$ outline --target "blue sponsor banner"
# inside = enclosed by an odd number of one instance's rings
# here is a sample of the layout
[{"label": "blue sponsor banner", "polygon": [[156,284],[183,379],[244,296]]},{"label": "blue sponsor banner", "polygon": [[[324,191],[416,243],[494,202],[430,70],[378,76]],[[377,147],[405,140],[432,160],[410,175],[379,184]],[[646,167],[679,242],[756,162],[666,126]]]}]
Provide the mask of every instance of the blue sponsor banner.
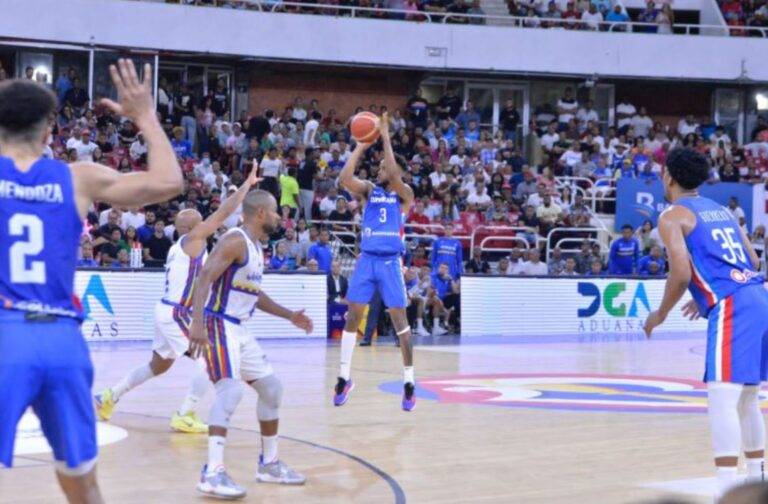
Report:
[{"label": "blue sponsor banner", "polygon": [[[628,224],[637,229],[647,220],[651,220],[655,228],[659,214],[669,205],[664,198],[663,182],[659,181],[649,182],[633,179],[618,179],[617,184],[617,193],[615,231],[620,231],[623,225]],[[753,191],[753,185],[744,183],[717,183],[703,185],[700,189],[700,194],[726,206],[731,197],[737,197],[740,206],[745,213],[748,229],[752,229]]]}]

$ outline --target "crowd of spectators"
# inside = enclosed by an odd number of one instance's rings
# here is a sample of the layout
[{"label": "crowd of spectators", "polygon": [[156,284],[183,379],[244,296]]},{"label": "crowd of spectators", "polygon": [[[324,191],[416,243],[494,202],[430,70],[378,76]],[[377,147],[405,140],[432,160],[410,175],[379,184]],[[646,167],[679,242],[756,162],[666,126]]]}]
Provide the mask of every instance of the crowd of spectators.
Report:
[{"label": "crowd of spectators", "polygon": [[[484,13],[480,0],[311,0],[307,1],[257,0],[170,0],[166,3],[180,3],[188,5],[215,6],[226,8],[340,16],[351,15],[350,8],[355,8],[354,17],[442,22],[458,24],[485,24]],[[674,18],[670,0],[652,0],[632,19],[622,3],[614,0],[507,0],[509,15],[521,18],[520,26],[535,28],[559,28],[598,31],[627,31],[669,34],[673,32]],[[632,21],[640,24],[630,28]]]},{"label": "crowd of spectators", "polygon": [[[418,90],[399,110],[389,111],[394,150],[409,161],[404,181],[412,185],[417,200],[407,218],[407,266],[418,268],[417,278],[426,266],[434,285],[442,263],[456,282],[464,270],[522,274],[595,273],[577,248],[544,253],[548,237],[570,236],[596,243],[595,212],[611,212],[614,183],[618,178],[636,178],[651,182],[661,177],[667,151],[679,145],[689,145],[708,155],[712,165],[711,180],[764,183],[768,169],[768,124],[761,118],[747,145],[737,146],[719,126],[687,116],[674,125],[663,125],[624,98],[615,108],[616,124],[608,126],[590,101],[579,103],[569,88],[556,103],[539,105],[534,111],[528,136],[522,138],[521,116],[511,99],[501,111],[500,126],[495,132],[480,125],[481,118],[472,101],[464,102],[452,88],[435,103],[428,103]],[[335,182],[350,153],[349,117],[340,118],[334,110],[322,110],[317,100],[304,101],[300,96],[284,108],[231,118],[229,90],[222,79],[204,96],[198,96],[185,85],[173,86],[159,79],[158,114],[167,130],[186,180],[185,193],[173,200],[141,209],[93,207],[83,238],[82,266],[128,267],[131,249],[140,248],[146,266],[161,266],[175,236],[174,218],[179,209],[195,208],[208,217],[243,181],[254,165],[259,162],[263,188],[273,193],[281,206],[282,226],[263,243],[269,269],[330,272],[334,258],[349,266],[357,250],[361,204]],[[62,105],[46,155],[69,161],[93,161],[124,172],[146,169],[147,147],[134,125],[91,103],[73,70],[58,77],[55,88]],[[661,274],[665,268],[641,267],[641,256],[655,256],[647,239],[643,245],[633,258],[631,270],[617,270],[606,242],[589,252],[601,261],[599,272]],[[498,232],[509,239],[484,257],[469,253],[467,235],[480,224],[514,229]],[[371,147],[357,169],[358,178],[375,180],[381,158],[380,146]],[[221,230],[237,225],[239,216],[236,212]],[[379,115],[388,108],[372,104],[367,109]],[[463,256],[473,256],[467,265]]]},{"label": "crowd of spectators", "polygon": [[[730,35],[735,36],[749,36],[764,37],[765,29],[768,28],[768,4],[763,0],[717,0],[726,23],[730,28]],[[745,27],[758,28],[762,30],[750,30],[744,29]]]}]

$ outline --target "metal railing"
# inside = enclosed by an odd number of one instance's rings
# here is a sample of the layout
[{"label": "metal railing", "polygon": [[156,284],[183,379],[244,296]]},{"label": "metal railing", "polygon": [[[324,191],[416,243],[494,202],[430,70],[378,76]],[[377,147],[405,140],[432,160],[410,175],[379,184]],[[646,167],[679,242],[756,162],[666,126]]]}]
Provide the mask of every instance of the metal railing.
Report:
[{"label": "metal railing", "polygon": [[[492,24],[495,26],[504,25],[516,28],[547,29],[575,29],[605,33],[625,32],[655,35],[660,25],[653,23],[628,21],[624,22],[608,21],[588,21],[577,19],[561,19],[538,17],[525,17],[508,15],[464,14],[442,13],[412,10],[336,5],[329,3],[309,3],[249,0],[213,0],[213,5],[200,2],[190,2],[185,5],[197,5],[203,7],[228,7],[274,13],[309,14],[313,15],[318,14],[339,17],[371,17],[420,22],[461,23],[465,20],[472,25]],[[762,38],[768,38],[767,29],[759,27],[677,23],[672,26],[672,34],[689,35],[722,36],[753,34]]]},{"label": "metal railing", "polygon": [[[598,234],[603,230],[595,227],[570,227],[568,228],[554,228],[550,230],[545,239],[546,241],[546,253],[545,257],[547,262],[551,256],[551,253],[554,248],[559,248],[559,245],[563,243],[582,243],[586,240],[591,242],[600,244],[602,254],[607,250],[607,246],[597,238]],[[570,236],[566,236],[559,239],[553,246],[552,243],[552,238],[557,233],[590,233],[590,236],[582,236],[578,237]],[[591,237],[591,233],[595,233],[595,237]]]},{"label": "metal railing", "polygon": [[[528,234],[536,234],[535,230],[531,228],[522,226],[503,226],[479,225],[474,227],[470,236],[469,258],[474,259],[474,251],[478,233],[482,231],[489,231],[493,232],[498,231],[503,231]],[[481,244],[485,242],[485,238],[492,240],[511,240],[512,238],[525,239],[522,237],[518,237],[515,235],[494,235],[485,237]],[[497,251],[503,251],[507,249],[498,249]],[[538,236],[537,241],[540,239]]]}]

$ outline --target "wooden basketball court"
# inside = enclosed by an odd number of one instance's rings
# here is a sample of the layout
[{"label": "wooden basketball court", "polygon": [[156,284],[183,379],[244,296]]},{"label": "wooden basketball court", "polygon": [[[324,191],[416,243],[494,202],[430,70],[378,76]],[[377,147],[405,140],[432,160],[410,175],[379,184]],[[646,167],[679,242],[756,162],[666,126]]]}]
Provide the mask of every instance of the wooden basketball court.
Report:
[{"label": "wooden basketball court", "polygon": [[[711,502],[708,478],[712,476],[707,418],[703,411],[703,390],[695,387],[703,368],[703,339],[659,339],[651,341],[627,336],[594,340],[576,337],[558,339],[430,339],[416,349],[415,358],[420,397],[415,411],[407,413],[400,410],[401,353],[387,341],[377,347],[356,349],[352,374],[357,386],[346,406],[334,409],[331,402],[338,364],[338,346],[321,341],[267,341],[262,343],[286,389],[281,417],[281,459],[309,477],[304,487],[281,487],[253,482],[260,447],[255,396],[249,389],[234,418],[225,457],[230,475],[250,492],[244,502],[275,503],[589,503],[593,504],[647,502],[671,494],[690,502]],[[206,436],[170,433],[169,418],[185,395],[191,362],[179,362],[171,371],[124,396],[110,425],[124,429],[128,437],[101,446],[99,476],[108,503],[180,503],[205,501],[194,489],[200,470],[207,457]],[[48,453],[28,453],[17,458],[14,470],[0,470],[0,503],[62,503]],[[149,357],[149,343],[94,346],[97,391],[116,381],[131,368]],[[212,387],[200,413],[205,416],[213,394]],[[118,428],[106,437],[121,438]]]}]

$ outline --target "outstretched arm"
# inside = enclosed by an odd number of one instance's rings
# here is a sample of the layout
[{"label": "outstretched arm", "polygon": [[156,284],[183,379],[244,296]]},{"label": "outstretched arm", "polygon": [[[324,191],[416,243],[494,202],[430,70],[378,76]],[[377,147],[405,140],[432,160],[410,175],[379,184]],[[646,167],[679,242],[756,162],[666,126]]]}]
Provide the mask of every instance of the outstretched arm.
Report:
[{"label": "outstretched arm", "polygon": [[644,328],[648,338],[655,327],[663,323],[669,313],[684,295],[691,278],[691,269],[688,251],[683,230],[683,223],[696,218],[689,210],[683,207],[673,206],[661,214],[658,222],[659,232],[669,254],[669,273],[667,279],[663,298],[659,309],[649,315]]},{"label": "outstretched arm", "polygon": [[148,171],[123,174],[105,166],[93,163],[74,163],[71,168],[75,184],[79,211],[84,215],[93,201],[101,201],[117,206],[137,206],[165,201],[179,194],[183,189],[183,178],[173,149],[155,114],[151,92],[152,69],[149,64],[145,65],[143,82],[139,80],[134,64],[131,60],[120,59],[117,66],[110,66],[110,74],[120,96],[120,103],[105,99],[101,101],[118,115],[132,119],[142,132],[148,145]]},{"label": "outstretched arm", "polygon": [[379,127],[384,149],[384,161],[391,186],[399,196],[402,202],[403,211],[407,211],[410,207],[414,199],[413,189],[402,181],[401,169],[396,161],[392,147],[390,138],[388,114],[385,112],[379,120]]},{"label": "outstretched arm", "polygon": [[364,200],[366,200],[371,189],[371,184],[358,178],[354,175],[355,169],[361,156],[370,145],[358,142],[350,157],[339,174],[339,182],[342,186],[353,194],[359,196]]},{"label": "outstretched arm", "polygon": [[271,315],[288,320],[297,327],[304,330],[308,334],[312,332],[313,328],[313,321],[303,312],[306,310],[291,311],[271,299],[267,294],[262,291],[259,295],[259,299],[256,306],[262,311]]},{"label": "outstretched arm", "polygon": [[220,240],[207,260],[195,284],[193,299],[193,319],[189,330],[190,342],[190,353],[193,358],[201,356],[208,345],[208,340],[205,329],[204,318],[204,305],[209,293],[212,283],[220,278],[230,265],[240,263],[245,260],[245,241],[241,233],[233,233],[225,236]]},{"label": "outstretched arm", "polygon": [[184,252],[193,257],[195,257],[200,254],[208,238],[218,230],[232,213],[236,211],[239,206],[243,201],[251,188],[261,180],[257,177],[258,169],[257,164],[249,176],[236,193],[225,200],[221,205],[217,211],[210,215],[207,219],[197,226],[187,235],[183,246]]}]

